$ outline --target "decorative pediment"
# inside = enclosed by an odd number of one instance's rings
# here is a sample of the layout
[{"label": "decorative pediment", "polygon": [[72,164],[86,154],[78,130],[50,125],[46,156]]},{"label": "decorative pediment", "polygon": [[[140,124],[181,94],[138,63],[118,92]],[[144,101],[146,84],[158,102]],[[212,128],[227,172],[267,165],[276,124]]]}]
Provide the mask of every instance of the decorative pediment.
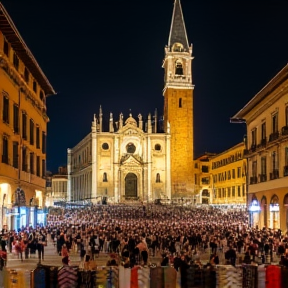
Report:
[{"label": "decorative pediment", "polygon": [[141,157],[138,155],[125,154],[121,159],[120,162],[121,165],[132,166],[136,166],[143,165],[143,161]]},{"label": "decorative pediment", "polygon": [[134,135],[142,135],[143,133],[143,131],[137,127],[131,124],[126,124],[123,128],[119,129],[118,132],[120,134],[124,134],[125,136]]}]

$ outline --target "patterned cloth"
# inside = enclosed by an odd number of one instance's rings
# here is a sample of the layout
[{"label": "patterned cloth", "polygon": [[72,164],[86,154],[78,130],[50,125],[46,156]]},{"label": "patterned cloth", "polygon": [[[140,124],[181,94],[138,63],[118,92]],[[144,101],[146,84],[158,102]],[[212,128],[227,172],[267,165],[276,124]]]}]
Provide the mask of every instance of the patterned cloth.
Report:
[{"label": "patterned cloth", "polygon": [[76,288],[78,284],[78,278],[77,271],[72,267],[67,265],[63,265],[58,272],[58,282],[59,288]]}]

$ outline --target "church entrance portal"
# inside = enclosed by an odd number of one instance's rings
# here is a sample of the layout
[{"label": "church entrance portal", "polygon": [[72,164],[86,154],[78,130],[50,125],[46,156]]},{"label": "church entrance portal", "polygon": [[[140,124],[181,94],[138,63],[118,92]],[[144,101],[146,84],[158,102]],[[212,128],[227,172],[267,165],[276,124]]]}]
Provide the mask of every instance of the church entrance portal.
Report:
[{"label": "church entrance portal", "polygon": [[137,176],[134,174],[132,173],[128,173],[125,179],[125,197],[126,199],[137,198]]}]

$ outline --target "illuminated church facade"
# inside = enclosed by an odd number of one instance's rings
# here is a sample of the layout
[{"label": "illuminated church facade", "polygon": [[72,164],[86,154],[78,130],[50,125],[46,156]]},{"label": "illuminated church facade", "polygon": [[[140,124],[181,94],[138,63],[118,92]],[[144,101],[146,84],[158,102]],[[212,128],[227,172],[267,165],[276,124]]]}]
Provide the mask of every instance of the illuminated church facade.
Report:
[{"label": "illuminated church facade", "polygon": [[168,44],[165,48],[165,57],[162,65],[165,71],[163,97],[164,115],[163,119],[158,119],[157,112],[144,118],[141,114],[137,115],[114,115],[110,112],[109,123],[109,128],[104,131],[103,112],[101,106],[98,114],[94,116],[90,133],[75,146],[67,151],[67,170],[68,174],[67,201],[74,201],[90,200],[96,203],[100,197],[110,198],[117,203],[129,199],[139,199],[145,201],[152,201],[159,198],[168,199],[183,197],[191,197],[194,191],[193,166],[193,93],[194,86],[192,82],[192,45],[189,45],[180,0],[175,0],[171,26]]}]

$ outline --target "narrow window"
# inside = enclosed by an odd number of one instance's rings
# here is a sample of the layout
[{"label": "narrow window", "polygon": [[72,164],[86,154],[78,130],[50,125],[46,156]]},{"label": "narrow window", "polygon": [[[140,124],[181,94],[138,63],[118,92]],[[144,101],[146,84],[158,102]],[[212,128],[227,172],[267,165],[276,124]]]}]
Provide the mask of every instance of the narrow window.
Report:
[{"label": "narrow window", "polygon": [[40,156],[37,156],[36,159],[36,174],[39,178],[40,176]]},{"label": "narrow window", "polygon": [[3,96],[3,114],[2,112],[3,118],[3,122],[9,124],[9,98],[5,96]]},{"label": "narrow window", "polygon": [[257,161],[253,161],[252,166],[252,175],[253,177],[257,177]]},{"label": "narrow window", "polygon": [[32,119],[30,119],[30,144],[33,145],[34,145],[34,123]]},{"label": "narrow window", "polygon": [[287,128],[288,124],[288,104],[285,109],[285,125]]},{"label": "narrow window", "polygon": [[18,105],[14,104],[13,107],[13,129],[15,134],[19,134],[19,109]]},{"label": "narrow window", "polygon": [[24,79],[27,84],[29,81],[29,72],[27,68],[25,66],[24,73]]},{"label": "narrow window", "polygon": [[261,140],[265,140],[266,138],[266,122],[263,122],[261,126]]},{"label": "narrow window", "polygon": [[235,169],[232,169],[232,178],[235,179]]},{"label": "narrow window", "polygon": [[44,95],[43,91],[40,91],[40,100],[44,102]]},{"label": "narrow window", "polygon": [[30,164],[29,162],[30,166],[30,173],[33,174],[34,174],[34,154],[32,151],[30,154]]},{"label": "narrow window", "polygon": [[39,126],[36,126],[36,148],[39,149],[40,149],[40,130]]},{"label": "narrow window", "polygon": [[37,92],[37,82],[35,81],[33,81],[33,90],[36,94]]},{"label": "narrow window", "polygon": [[231,196],[231,187],[226,188],[228,189],[227,194],[227,198],[230,198]]},{"label": "narrow window", "polygon": [[237,186],[238,192],[238,197],[241,197],[241,186]]},{"label": "narrow window", "polygon": [[158,172],[156,175],[156,183],[160,183],[160,174]]},{"label": "narrow window", "polygon": [[251,142],[252,146],[251,149],[252,147],[252,149],[256,147],[257,143],[257,130],[255,127],[251,132],[252,144]]},{"label": "narrow window", "polygon": [[182,108],[182,98],[179,98],[179,108]]},{"label": "narrow window", "polygon": [[266,177],[266,157],[264,156],[265,157],[261,157],[261,176],[262,174],[264,178],[264,174]]},{"label": "narrow window", "polygon": [[241,178],[241,167],[237,167],[237,178]]},{"label": "narrow window", "polygon": [[16,54],[15,52],[13,55],[13,64],[16,70],[18,71],[19,67],[19,59],[17,55]]},{"label": "narrow window", "polygon": [[272,132],[273,134],[278,132],[278,113],[275,113],[272,117]]},{"label": "narrow window", "polygon": [[44,158],[42,161],[42,177],[44,178],[46,175],[46,162]]},{"label": "narrow window", "polygon": [[6,39],[4,39],[4,43],[3,50],[5,55],[8,56],[9,56],[9,44]]},{"label": "narrow window", "polygon": [[13,143],[13,167],[18,169],[18,151],[19,143],[15,141]]},{"label": "narrow window", "polygon": [[45,132],[42,132],[42,153],[45,154],[46,154],[46,136]]},{"label": "narrow window", "polygon": [[28,172],[27,171],[27,152],[26,147],[23,147],[22,150],[22,171]]},{"label": "narrow window", "polygon": [[8,164],[8,139],[5,135],[3,138],[2,156],[2,163]]},{"label": "narrow window", "polygon": [[108,182],[107,175],[107,174],[105,171],[103,174],[103,182]]},{"label": "narrow window", "polygon": [[25,140],[27,140],[27,115],[23,110],[22,115],[22,138]]},{"label": "narrow window", "polygon": [[276,154],[275,150],[272,154],[272,169],[275,170],[276,168]]}]

